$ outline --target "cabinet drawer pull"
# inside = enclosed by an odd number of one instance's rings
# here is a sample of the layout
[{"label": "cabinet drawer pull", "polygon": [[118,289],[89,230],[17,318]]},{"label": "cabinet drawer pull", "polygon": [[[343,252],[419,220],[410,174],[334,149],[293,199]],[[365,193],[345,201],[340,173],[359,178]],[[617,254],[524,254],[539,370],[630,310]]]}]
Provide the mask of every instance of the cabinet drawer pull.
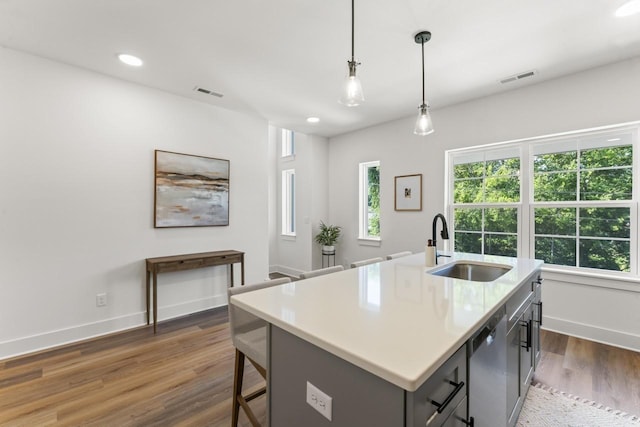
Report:
[{"label": "cabinet drawer pull", "polygon": [[540,325],[542,325],[542,316],[543,304],[541,300],[539,303],[534,303],[534,305],[538,306],[538,320],[533,320],[535,321]]},{"label": "cabinet drawer pull", "polygon": [[462,381],[456,383],[452,381],[447,381],[452,385],[456,387],[447,397],[441,404],[431,399],[431,403],[437,407],[437,413],[442,413],[447,406],[453,399],[456,395],[464,386],[464,382]]},{"label": "cabinet drawer pull", "polygon": [[526,349],[528,353],[532,345],[532,321],[530,320],[528,321],[521,321],[521,326],[527,327],[526,328],[526,341],[523,346],[521,343],[521,347]]}]

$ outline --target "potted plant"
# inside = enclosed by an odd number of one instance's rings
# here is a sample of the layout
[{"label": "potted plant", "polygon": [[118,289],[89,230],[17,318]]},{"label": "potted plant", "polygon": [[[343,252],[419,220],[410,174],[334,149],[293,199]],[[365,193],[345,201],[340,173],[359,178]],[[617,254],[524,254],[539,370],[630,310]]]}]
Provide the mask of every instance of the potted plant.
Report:
[{"label": "potted plant", "polygon": [[319,233],[315,237],[315,241],[323,246],[323,251],[327,252],[331,252],[335,250],[335,244],[340,236],[341,231],[341,227],[332,225],[328,225],[321,221],[320,224],[320,229]]}]

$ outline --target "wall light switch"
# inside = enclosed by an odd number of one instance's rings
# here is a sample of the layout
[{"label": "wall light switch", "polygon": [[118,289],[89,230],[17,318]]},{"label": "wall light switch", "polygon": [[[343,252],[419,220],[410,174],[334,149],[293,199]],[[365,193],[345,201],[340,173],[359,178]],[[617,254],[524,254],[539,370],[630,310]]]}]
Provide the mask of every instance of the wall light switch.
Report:
[{"label": "wall light switch", "polygon": [[330,421],[332,420],[332,398],[307,381],[306,399],[307,403],[321,414]]}]

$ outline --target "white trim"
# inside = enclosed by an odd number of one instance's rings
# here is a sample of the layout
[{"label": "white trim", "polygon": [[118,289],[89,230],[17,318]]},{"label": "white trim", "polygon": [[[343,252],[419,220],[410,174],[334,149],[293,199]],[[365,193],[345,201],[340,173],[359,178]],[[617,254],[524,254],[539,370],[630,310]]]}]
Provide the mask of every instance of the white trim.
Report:
[{"label": "white trim", "polygon": [[295,155],[295,134],[293,130],[286,129],[282,128],[281,131],[281,157],[283,158],[290,157]]},{"label": "white trim", "polygon": [[270,265],[269,268],[269,273],[278,273],[298,278],[300,277],[300,275],[305,271],[296,269],[287,266],[281,265]]},{"label": "white trim", "polygon": [[628,275],[628,274],[616,272],[600,273],[592,269],[573,267],[570,271],[568,266],[567,270],[546,265],[543,265],[542,270],[545,273],[543,277],[549,280],[560,282],[612,289],[620,290],[637,293],[640,293],[640,277]]},{"label": "white trim", "polygon": [[630,350],[640,353],[640,336],[633,334],[582,323],[569,321],[569,320],[546,316],[543,316],[543,325],[542,329],[551,331],[584,339]]},{"label": "white trim", "polygon": [[521,143],[535,141],[541,141],[546,139],[550,139],[592,132],[605,131],[618,128],[622,130],[626,128],[631,128],[640,126],[640,121],[633,121],[623,123],[572,131],[544,135],[511,140],[504,141],[482,145],[472,146],[462,148],[446,150],[445,154],[468,151],[475,150],[483,150],[509,144]]},{"label": "white trim", "polygon": [[373,237],[369,238],[358,238],[358,244],[362,246],[369,246],[380,247],[381,245],[382,240],[378,238],[374,238]]},{"label": "white trim", "polygon": [[281,171],[281,200],[282,204],[281,209],[281,236],[296,236],[296,215],[295,176],[296,174],[295,169],[287,169]]},{"label": "white trim", "polygon": [[[561,133],[456,149],[446,151],[445,199],[450,224],[455,224],[454,215],[456,208],[481,208],[506,207],[504,203],[494,205],[490,203],[454,203],[454,164],[485,161],[502,153],[512,154],[519,149],[520,155],[520,200],[518,204],[518,256],[535,258],[535,229],[534,208],[588,208],[595,207],[609,208],[618,207],[630,209],[630,234],[628,238],[612,239],[629,242],[630,264],[628,273],[608,270],[601,270],[606,273],[629,275],[636,277],[640,274],[640,240],[638,236],[640,225],[638,208],[640,189],[640,152],[640,121]],[[580,150],[625,145],[633,145],[633,159],[632,163],[633,181],[631,200],[593,201],[573,200],[569,201],[535,202],[533,193],[534,171],[532,165],[535,154],[558,152]],[[578,181],[580,172],[585,172],[577,164],[576,179]],[[576,222],[576,242],[580,239],[577,220]],[[589,271],[595,269],[580,267],[572,267]],[[576,184],[576,192],[580,187],[579,181]],[[553,266],[561,269],[565,266]],[[578,252],[576,262],[580,259]]]},{"label": "white trim", "polygon": [[380,240],[380,236],[369,236],[368,199],[369,186],[368,177],[368,170],[373,167],[377,167],[380,174],[380,161],[371,161],[359,163],[359,188],[358,211],[359,225],[358,240]]},{"label": "white trim", "polygon": [[[146,325],[146,311],[126,315],[67,328],[50,331],[40,334],[23,337],[13,340],[0,342],[0,360],[18,356],[78,342]],[[227,299],[226,294],[222,294],[158,308],[158,321],[166,320],[222,306],[227,305]]]}]

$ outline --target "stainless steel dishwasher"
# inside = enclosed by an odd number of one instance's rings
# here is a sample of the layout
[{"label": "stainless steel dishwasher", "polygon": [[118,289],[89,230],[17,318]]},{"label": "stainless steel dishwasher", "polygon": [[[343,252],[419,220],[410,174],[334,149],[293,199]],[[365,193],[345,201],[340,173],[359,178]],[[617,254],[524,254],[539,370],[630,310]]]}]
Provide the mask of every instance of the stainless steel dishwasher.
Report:
[{"label": "stainless steel dishwasher", "polygon": [[507,425],[506,381],[507,377],[506,336],[507,319],[504,305],[472,338],[468,343],[469,359],[469,417],[473,419],[473,427],[495,427]]}]

